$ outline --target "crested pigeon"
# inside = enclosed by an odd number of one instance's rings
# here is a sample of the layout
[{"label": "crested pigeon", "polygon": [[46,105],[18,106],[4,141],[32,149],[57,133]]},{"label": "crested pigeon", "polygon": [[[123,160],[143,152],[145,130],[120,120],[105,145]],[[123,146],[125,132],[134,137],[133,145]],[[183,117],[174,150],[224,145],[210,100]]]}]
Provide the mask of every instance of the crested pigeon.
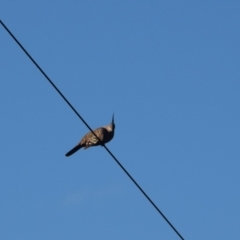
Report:
[{"label": "crested pigeon", "polygon": [[89,147],[94,146],[103,145],[108,142],[111,141],[114,136],[114,131],[115,127],[114,120],[114,116],[113,114],[112,121],[109,125],[98,128],[94,130],[94,132],[96,135],[96,136],[91,132],[87,133],[75,147],[68,152],[66,154],[67,157],[71,155],[83,147],[86,149]]}]

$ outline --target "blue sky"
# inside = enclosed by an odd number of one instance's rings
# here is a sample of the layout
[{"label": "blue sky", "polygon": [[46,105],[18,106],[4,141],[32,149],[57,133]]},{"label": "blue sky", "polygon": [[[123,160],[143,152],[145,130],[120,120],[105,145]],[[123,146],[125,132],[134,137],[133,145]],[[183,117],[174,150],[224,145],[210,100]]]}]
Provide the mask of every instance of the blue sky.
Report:
[{"label": "blue sky", "polygon": [[[239,239],[240,206],[239,171],[240,167],[239,128],[240,75],[239,71],[240,53],[240,1],[214,1],[57,1],[6,1],[1,4],[0,14],[3,21],[93,129],[110,123],[113,111],[115,115],[116,129],[115,137],[107,146],[127,169],[185,239],[207,240],[218,239]],[[100,147],[80,151],[67,159],[64,154],[73,147],[88,130],[1,26],[0,31],[1,44],[0,97],[1,120],[0,129],[1,159],[0,164],[0,239],[20,240],[109,239],[180,239],[176,235],[104,149]]]}]

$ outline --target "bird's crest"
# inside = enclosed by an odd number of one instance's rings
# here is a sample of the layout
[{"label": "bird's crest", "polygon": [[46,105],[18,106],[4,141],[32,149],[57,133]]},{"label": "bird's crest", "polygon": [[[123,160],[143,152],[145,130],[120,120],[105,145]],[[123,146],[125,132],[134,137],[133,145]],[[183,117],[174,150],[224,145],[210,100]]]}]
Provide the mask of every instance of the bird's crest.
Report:
[{"label": "bird's crest", "polygon": [[115,128],[114,118],[114,114],[113,113],[111,125],[112,125],[112,130],[116,129]]}]

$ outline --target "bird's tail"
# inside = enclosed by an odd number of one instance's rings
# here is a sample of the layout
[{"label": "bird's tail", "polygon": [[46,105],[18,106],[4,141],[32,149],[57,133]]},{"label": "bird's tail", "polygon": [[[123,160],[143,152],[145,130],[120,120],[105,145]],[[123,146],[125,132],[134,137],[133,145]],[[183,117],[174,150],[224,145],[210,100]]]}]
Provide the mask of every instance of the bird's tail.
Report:
[{"label": "bird's tail", "polygon": [[68,152],[67,152],[65,156],[68,156],[66,157],[70,156],[80,149],[80,148],[83,146],[79,144],[79,145],[76,146]]}]

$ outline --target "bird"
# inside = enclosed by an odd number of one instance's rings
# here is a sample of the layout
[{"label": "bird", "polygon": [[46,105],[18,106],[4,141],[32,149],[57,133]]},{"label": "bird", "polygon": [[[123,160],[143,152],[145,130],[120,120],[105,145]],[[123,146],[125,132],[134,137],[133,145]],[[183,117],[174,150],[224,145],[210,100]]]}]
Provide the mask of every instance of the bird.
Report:
[{"label": "bird", "polygon": [[70,156],[83,147],[86,149],[93,146],[97,146],[101,145],[102,146],[110,141],[111,141],[114,136],[115,125],[114,120],[114,114],[113,114],[111,123],[109,125],[101,127],[98,128],[93,131],[96,135],[96,136],[91,132],[87,133],[75,147],[65,154],[66,157]]}]

